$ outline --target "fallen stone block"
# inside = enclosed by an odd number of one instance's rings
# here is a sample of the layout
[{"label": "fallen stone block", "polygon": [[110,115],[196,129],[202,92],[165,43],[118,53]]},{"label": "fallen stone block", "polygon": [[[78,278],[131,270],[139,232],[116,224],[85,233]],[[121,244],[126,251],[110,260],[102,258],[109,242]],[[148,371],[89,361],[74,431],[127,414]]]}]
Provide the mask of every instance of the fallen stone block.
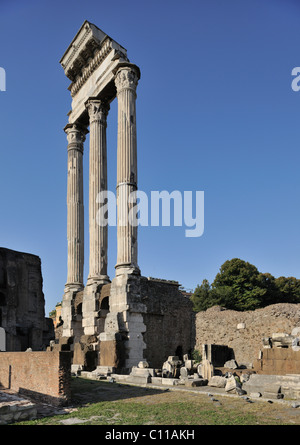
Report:
[{"label": "fallen stone block", "polygon": [[235,393],[239,393],[241,389],[241,385],[239,381],[235,376],[232,376],[228,378],[226,383],[225,390],[226,392]]},{"label": "fallen stone block", "polygon": [[149,368],[149,366],[148,362],[144,361],[140,361],[138,364],[138,368]]},{"label": "fallen stone block", "polygon": [[163,385],[171,386],[178,385],[178,379],[166,378],[162,378],[161,383]]},{"label": "fallen stone block", "polygon": [[300,327],[296,327],[292,329],[291,335],[294,337],[300,337]]},{"label": "fallen stone block", "polygon": [[126,383],[128,376],[127,374],[116,374],[112,373],[110,377],[114,379],[117,382]]},{"label": "fallen stone block", "polygon": [[237,369],[238,367],[238,366],[237,362],[233,359],[231,360],[230,360],[226,362],[225,361],[224,367],[226,368],[233,369]]},{"label": "fallen stone block", "polygon": [[283,394],[281,392],[281,386],[274,384],[276,385],[266,385],[263,389],[263,395],[265,398],[278,399],[283,398]]},{"label": "fallen stone block", "polygon": [[259,392],[253,392],[249,394],[249,397],[253,398],[257,398],[262,397],[262,394]]},{"label": "fallen stone block", "polygon": [[293,402],[291,406],[294,408],[296,408],[300,407],[300,402]]},{"label": "fallen stone block", "polygon": [[243,322],[237,324],[237,328],[238,330],[245,329],[246,328],[246,324]]},{"label": "fallen stone block", "polygon": [[115,373],[115,368],[111,366],[97,366],[97,368],[93,371],[92,372],[93,375],[98,376],[102,375],[106,376],[110,376],[111,374]]},{"label": "fallen stone block", "polygon": [[206,379],[186,379],[185,382],[185,386],[190,387],[195,387],[206,386],[208,384],[208,380]]},{"label": "fallen stone block", "polygon": [[130,374],[126,379],[125,381],[128,383],[139,384],[146,384],[151,382],[151,377],[150,375],[146,376],[139,376]]},{"label": "fallen stone block", "polygon": [[161,385],[162,381],[162,377],[151,377],[151,383]]},{"label": "fallen stone block", "polygon": [[273,334],[272,335],[272,343],[274,347],[287,347],[291,346],[294,338],[293,336],[286,333],[275,333]]},{"label": "fallen stone block", "polygon": [[225,388],[227,381],[227,380],[225,377],[221,376],[212,376],[210,380],[209,378],[208,385],[208,386],[220,388]]},{"label": "fallen stone block", "polygon": [[131,371],[130,375],[134,376],[145,377],[149,377],[151,375],[148,368],[141,368],[133,367]]}]

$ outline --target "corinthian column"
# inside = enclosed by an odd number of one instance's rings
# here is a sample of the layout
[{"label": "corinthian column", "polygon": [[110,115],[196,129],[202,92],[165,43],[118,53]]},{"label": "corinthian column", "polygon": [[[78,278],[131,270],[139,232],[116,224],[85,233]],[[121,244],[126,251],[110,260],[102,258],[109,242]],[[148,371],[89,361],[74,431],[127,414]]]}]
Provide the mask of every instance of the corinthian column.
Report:
[{"label": "corinthian column", "polygon": [[81,290],[83,286],[84,248],[84,215],[83,192],[83,144],[87,130],[76,124],[68,124],[64,129],[67,135],[68,145],[68,169],[67,192],[67,228],[68,250],[68,271],[66,289],[74,291]]},{"label": "corinthian column", "polygon": [[109,110],[109,106],[105,101],[94,99],[89,99],[86,103],[89,116],[90,128],[89,188],[89,231],[90,241],[89,264],[89,273],[87,285],[96,284],[101,284],[109,282],[109,278],[107,275],[107,256],[108,238],[107,225],[103,225],[97,216],[99,211],[99,206],[97,198],[100,193],[107,193],[107,143],[106,138],[107,116]]},{"label": "corinthian column", "polygon": [[128,64],[118,69],[115,76],[115,83],[117,91],[118,107],[118,132],[117,165],[117,197],[118,215],[117,238],[117,254],[116,275],[127,273],[139,273],[137,258],[137,226],[132,224],[129,219],[130,210],[137,204],[135,199],[129,200],[129,195],[133,192],[137,190],[137,147],[136,124],[136,90],[140,74],[138,68],[134,65]]},{"label": "corinthian column", "polygon": [[84,245],[84,216],[83,193],[83,144],[87,130],[76,124],[68,124],[64,129],[67,135],[68,145],[68,168],[67,191],[67,230],[68,250],[67,273],[67,281],[65,288],[62,304],[63,334],[64,338],[73,336],[73,312],[72,305],[75,294],[83,289]]}]

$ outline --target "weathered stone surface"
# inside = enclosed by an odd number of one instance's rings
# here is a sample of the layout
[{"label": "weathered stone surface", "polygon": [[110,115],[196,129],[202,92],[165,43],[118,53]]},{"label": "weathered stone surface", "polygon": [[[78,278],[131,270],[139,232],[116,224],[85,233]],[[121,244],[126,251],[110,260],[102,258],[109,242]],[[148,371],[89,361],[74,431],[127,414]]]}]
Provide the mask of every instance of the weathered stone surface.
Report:
[{"label": "weathered stone surface", "polygon": [[300,326],[296,326],[298,327],[294,327],[291,332],[291,335],[294,337],[300,337]]},{"label": "weathered stone surface", "polygon": [[45,317],[45,301],[43,291],[43,282],[41,268],[41,261],[38,256],[26,253],[19,252],[4,248],[0,248],[0,325],[5,331],[5,347],[6,351],[24,351],[29,347],[36,351],[45,349],[48,345],[51,339],[55,339],[54,330],[52,321]]},{"label": "weathered stone surface", "polygon": [[213,376],[209,379],[208,384],[208,386],[220,388],[225,388],[227,381],[227,380],[225,377],[221,376]]},{"label": "weathered stone surface", "polygon": [[286,333],[273,333],[272,336],[272,343],[273,347],[277,347],[281,348],[282,347],[287,347],[292,345],[293,337],[290,335]]},{"label": "weathered stone surface", "polygon": [[150,375],[146,376],[142,376],[134,375],[130,374],[126,379],[126,382],[130,383],[141,384],[146,384],[151,382],[151,377]]},{"label": "weathered stone surface", "polygon": [[263,393],[263,397],[268,398],[272,398],[276,399],[284,397],[283,396],[283,394],[281,394],[281,386],[275,383],[273,384],[265,385],[262,392]]},{"label": "weathered stone surface", "polygon": [[185,367],[181,367],[180,370],[180,377],[183,378],[187,378],[189,374],[189,372],[187,368]]},{"label": "weathered stone surface", "polygon": [[271,374],[285,375],[286,374],[298,374],[300,367],[300,351],[294,351],[292,347],[284,348],[280,347],[276,348],[264,349],[261,365],[264,373]]},{"label": "weathered stone surface", "polygon": [[238,329],[245,329],[246,328],[246,324],[244,323],[238,323],[237,328]]},{"label": "weathered stone surface", "polygon": [[163,384],[162,383],[163,378],[161,377],[157,377],[153,376],[155,377],[151,377],[151,383],[161,385],[159,384]]},{"label": "weathered stone surface", "polygon": [[[195,349],[201,350],[203,344],[209,343],[214,344],[222,344],[227,345],[234,350],[235,358],[239,365],[244,364],[248,367],[252,364],[254,365],[257,358],[258,352],[262,347],[262,338],[267,337],[271,337],[274,332],[282,332],[290,334],[295,327],[300,326],[300,304],[280,303],[252,311],[247,311],[243,312],[230,310],[221,310],[222,308],[216,306],[205,311],[197,313],[196,318],[196,342]],[[246,329],[237,329],[238,323],[246,323]]]},{"label": "weathered stone surface", "polygon": [[226,362],[224,365],[225,368],[233,369],[237,369],[238,367],[238,366],[237,362],[233,359],[231,360]]},{"label": "weathered stone surface", "polygon": [[252,398],[258,398],[262,397],[262,394],[259,392],[252,392],[248,395]]},{"label": "weathered stone surface", "polygon": [[144,361],[140,361],[138,364],[138,368],[149,368],[149,363],[147,361],[143,360]]},{"label": "weathered stone surface", "polygon": [[194,365],[194,361],[192,360],[186,360],[184,363],[184,364],[187,369],[188,370],[192,370]]},{"label": "weathered stone surface", "polygon": [[206,386],[208,384],[208,380],[199,378],[197,379],[186,379],[185,382],[185,386],[189,387],[193,387]]},{"label": "weathered stone surface", "polygon": [[213,365],[208,361],[210,360],[203,360],[201,364],[201,375],[203,379],[210,380],[214,374],[214,369]]},{"label": "weathered stone surface", "polygon": [[161,383],[162,385],[171,386],[178,385],[178,379],[168,378],[162,378]]},{"label": "weathered stone surface", "polygon": [[226,383],[225,390],[227,392],[236,393],[241,389],[241,385],[239,381],[235,376],[232,376],[228,378]]},{"label": "weathered stone surface", "polygon": [[152,376],[147,368],[141,368],[133,367],[130,375],[134,376],[138,376],[147,377]]}]

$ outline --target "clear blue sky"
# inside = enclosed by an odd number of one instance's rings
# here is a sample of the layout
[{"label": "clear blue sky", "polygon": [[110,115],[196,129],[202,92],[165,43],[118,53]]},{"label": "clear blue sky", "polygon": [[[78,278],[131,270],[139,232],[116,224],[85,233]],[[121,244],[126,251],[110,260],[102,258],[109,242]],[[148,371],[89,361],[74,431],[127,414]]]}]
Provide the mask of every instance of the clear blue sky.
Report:
[{"label": "clear blue sky", "polygon": [[[291,89],[291,70],[300,64],[300,2],[296,0],[159,0],[146,1],[59,0],[0,0],[0,64],[7,72],[7,92],[0,92],[1,158],[0,191],[0,246],[35,254],[41,257],[47,313],[61,300],[67,275],[66,203],[67,169],[67,140],[63,131],[71,104],[69,82],[58,62],[85,19],[95,24],[127,49],[129,59],[140,67],[142,75],[138,88],[137,111],[139,188],[147,193],[153,190],[203,190],[205,194],[205,232],[200,238],[186,238],[182,227],[145,227],[139,229],[139,264],[143,275],[178,280],[185,288],[192,289],[206,277],[211,283],[224,260],[238,257],[252,263],[262,272],[300,278],[300,174],[300,94]],[[112,104],[108,122],[109,189],[114,191],[116,182],[117,101]],[[85,148],[86,260],[85,277],[88,273],[88,144]],[[109,275],[113,279],[116,260],[116,230],[112,227],[109,233]]]}]

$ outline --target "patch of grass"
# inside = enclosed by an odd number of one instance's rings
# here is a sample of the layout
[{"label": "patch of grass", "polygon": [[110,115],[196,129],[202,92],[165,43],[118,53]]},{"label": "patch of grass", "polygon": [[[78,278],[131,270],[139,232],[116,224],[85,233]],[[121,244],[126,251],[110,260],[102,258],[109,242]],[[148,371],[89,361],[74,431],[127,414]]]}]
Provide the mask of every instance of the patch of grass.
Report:
[{"label": "patch of grass", "polygon": [[51,425],[79,423],[86,425],[267,425],[276,425],[292,423],[300,424],[300,412],[293,411],[292,421],[286,407],[261,402],[247,403],[244,399],[238,398],[218,397],[218,401],[213,401],[206,394],[178,391],[158,390],[135,387],[127,385],[113,384],[103,381],[91,381],[79,378],[72,381],[73,404],[77,407],[75,411],[63,415],[47,417],[33,421],[18,423],[29,425]]}]

